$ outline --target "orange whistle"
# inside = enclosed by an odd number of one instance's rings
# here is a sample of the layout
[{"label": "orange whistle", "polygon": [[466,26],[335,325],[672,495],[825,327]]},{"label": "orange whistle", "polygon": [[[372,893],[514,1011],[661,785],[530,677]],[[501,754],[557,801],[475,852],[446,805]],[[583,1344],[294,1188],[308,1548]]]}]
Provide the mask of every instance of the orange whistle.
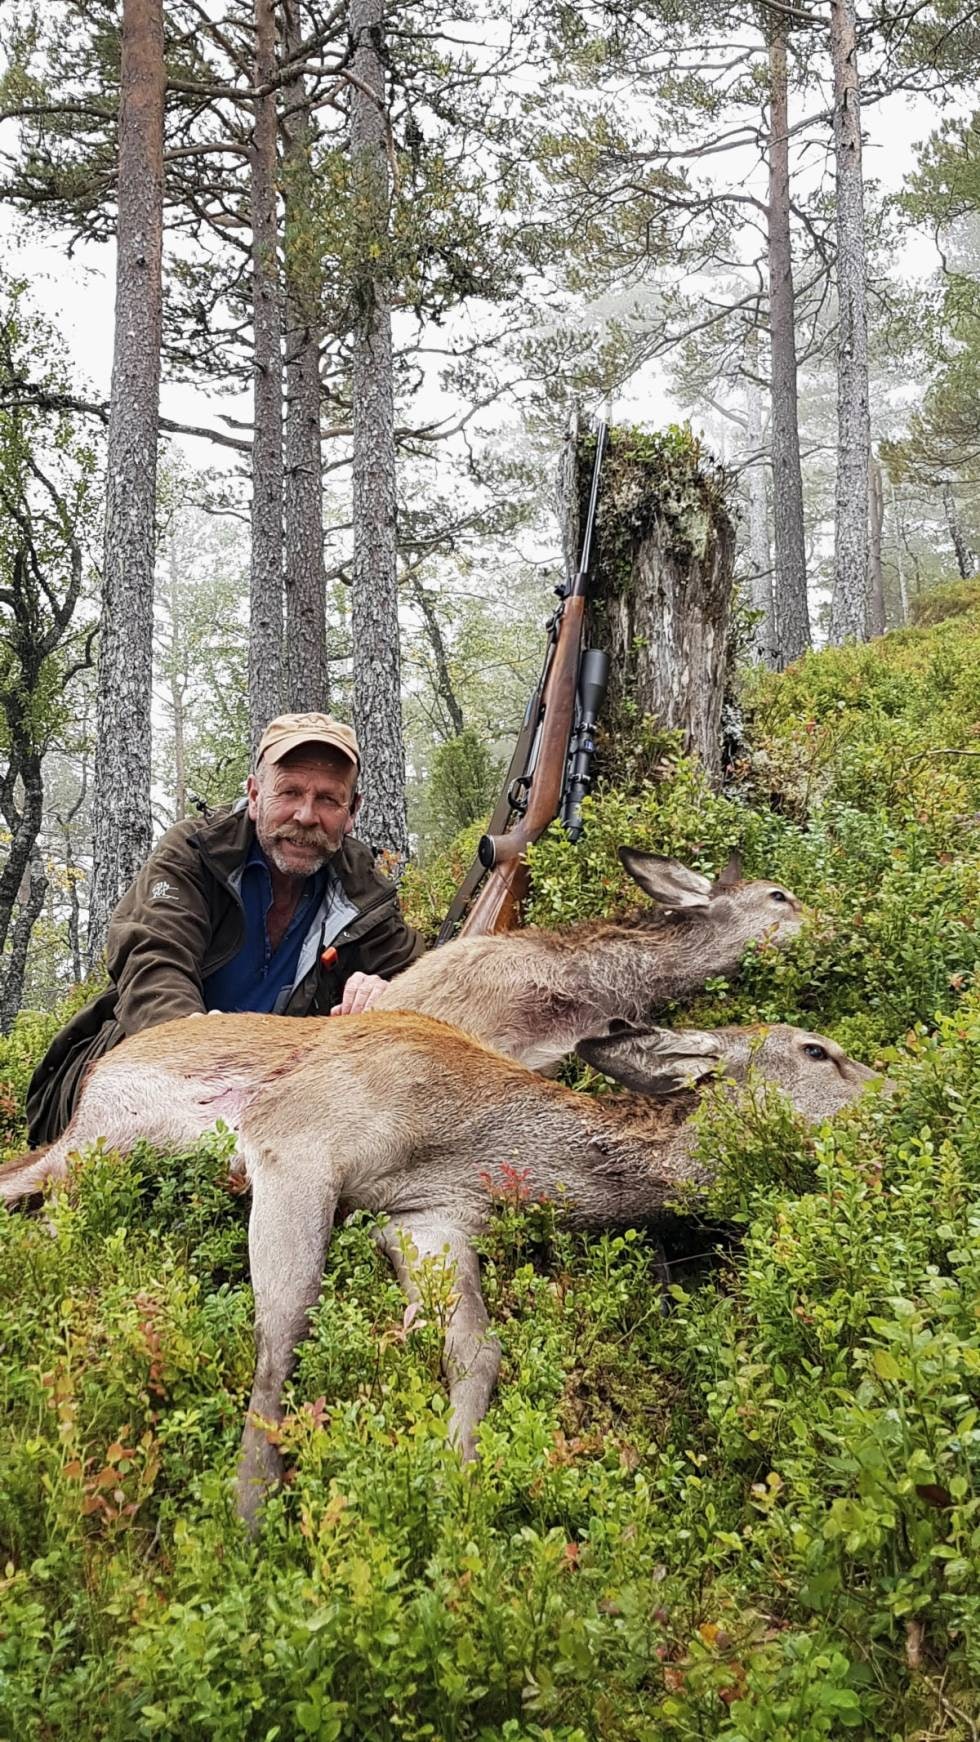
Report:
[{"label": "orange whistle", "polygon": [[323,950],[320,956],[320,965],[324,970],[328,970],[334,967],[337,963],[339,959],[337,948],[330,946]]}]

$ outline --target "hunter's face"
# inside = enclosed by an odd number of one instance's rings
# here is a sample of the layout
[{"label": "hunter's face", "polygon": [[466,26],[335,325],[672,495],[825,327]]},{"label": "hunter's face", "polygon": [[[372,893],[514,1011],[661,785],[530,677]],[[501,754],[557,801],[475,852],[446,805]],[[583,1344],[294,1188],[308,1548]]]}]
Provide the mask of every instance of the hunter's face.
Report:
[{"label": "hunter's face", "polygon": [[261,767],[248,781],[248,807],[262,850],[273,865],[284,875],[304,878],[316,872],[337,853],[351,828],[355,811],[356,770],[348,758],[309,746],[301,746],[277,763]]}]

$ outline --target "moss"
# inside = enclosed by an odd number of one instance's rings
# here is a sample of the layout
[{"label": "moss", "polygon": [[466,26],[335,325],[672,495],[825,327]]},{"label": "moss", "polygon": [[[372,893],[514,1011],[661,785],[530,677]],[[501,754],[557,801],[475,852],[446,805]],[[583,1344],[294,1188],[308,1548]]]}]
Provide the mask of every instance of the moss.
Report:
[{"label": "moss", "polygon": [[[596,524],[592,584],[594,598],[620,597],[631,586],[635,556],[642,542],[658,529],[667,549],[678,560],[702,559],[707,552],[713,527],[729,521],[726,474],[714,463],[688,425],[672,425],[662,432],[648,432],[629,425],[611,429],[604,461]],[[579,445],[580,525],[585,520],[595,452],[596,436],[586,435]]]}]

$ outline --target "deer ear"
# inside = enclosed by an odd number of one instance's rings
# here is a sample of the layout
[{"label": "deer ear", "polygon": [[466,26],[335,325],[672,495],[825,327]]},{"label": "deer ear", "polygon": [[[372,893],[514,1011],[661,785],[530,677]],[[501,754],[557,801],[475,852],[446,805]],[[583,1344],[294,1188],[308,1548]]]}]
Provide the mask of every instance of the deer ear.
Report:
[{"label": "deer ear", "polygon": [[722,1036],[711,1031],[628,1030],[608,1037],[584,1040],[576,1049],[578,1057],[631,1090],[654,1098],[666,1098],[690,1087],[716,1070],[724,1056]]},{"label": "deer ear", "polygon": [[653,900],[662,906],[674,909],[707,907],[710,898],[712,885],[707,878],[685,866],[682,862],[641,851],[627,846],[621,846],[618,851],[620,859],[629,876]]},{"label": "deer ear", "polygon": [[733,851],[726,864],[718,875],[713,886],[716,891],[726,890],[733,887],[743,880],[743,867],[741,853],[736,850]]}]

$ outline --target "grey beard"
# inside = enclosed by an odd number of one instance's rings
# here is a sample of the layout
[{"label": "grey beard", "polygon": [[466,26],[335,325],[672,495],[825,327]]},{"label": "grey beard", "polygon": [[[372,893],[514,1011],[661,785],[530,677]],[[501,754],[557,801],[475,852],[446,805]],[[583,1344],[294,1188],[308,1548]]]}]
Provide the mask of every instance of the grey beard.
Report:
[{"label": "grey beard", "polygon": [[286,862],[279,842],[273,840],[265,850],[276,868],[283,874],[301,882],[309,876],[314,875],[327,864],[329,855],[318,850],[318,855],[303,871],[297,871],[294,866]]}]

